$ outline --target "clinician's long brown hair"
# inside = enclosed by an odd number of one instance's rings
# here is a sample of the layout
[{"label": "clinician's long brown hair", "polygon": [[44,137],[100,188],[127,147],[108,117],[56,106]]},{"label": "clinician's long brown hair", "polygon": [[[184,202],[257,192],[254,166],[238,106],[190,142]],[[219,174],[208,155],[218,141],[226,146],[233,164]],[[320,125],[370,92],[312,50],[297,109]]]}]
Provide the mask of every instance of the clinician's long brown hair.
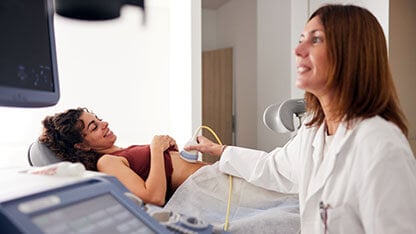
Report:
[{"label": "clinician's long brown hair", "polygon": [[[389,65],[386,41],[382,28],[375,17],[367,10],[358,6],[330,4],[320,8],[312,14],[309,20],[317,16],[324,27],[326,37],[329,65],[327,88],[333,91],[334,96],[330,107],[334,107],[336,118],[340,120],[345,118],[349,126],[354,119],[369,118],[377,115],[397,125],[407,137],[408,131],[407,122],[403,112],[400,107],[399,101]],[[319,101],[313,94],[306,92],[305,97],[308,112],[313,114],[312,120],[306,125],[313,126],[322,124],[325,117]]]}]

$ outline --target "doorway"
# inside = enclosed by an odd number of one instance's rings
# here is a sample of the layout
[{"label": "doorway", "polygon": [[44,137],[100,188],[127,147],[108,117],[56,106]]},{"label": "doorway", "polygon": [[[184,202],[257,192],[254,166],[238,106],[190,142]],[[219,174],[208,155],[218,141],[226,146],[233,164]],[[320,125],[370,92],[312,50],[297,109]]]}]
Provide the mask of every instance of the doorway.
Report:
[{"label": "doorway", "polygon": [[[223,144],[230,145],[234,144],[234,128],[233,105],[233,48],[225,48],[208,51],[204,51],[202,55],[202,124],[213,129],[221,140]],[[201,134],[216,143],[216,140],[209,131],[204,129]],[[203,161],[210,162],[215,162],[219,158],[208,155],[203,155]]]}]

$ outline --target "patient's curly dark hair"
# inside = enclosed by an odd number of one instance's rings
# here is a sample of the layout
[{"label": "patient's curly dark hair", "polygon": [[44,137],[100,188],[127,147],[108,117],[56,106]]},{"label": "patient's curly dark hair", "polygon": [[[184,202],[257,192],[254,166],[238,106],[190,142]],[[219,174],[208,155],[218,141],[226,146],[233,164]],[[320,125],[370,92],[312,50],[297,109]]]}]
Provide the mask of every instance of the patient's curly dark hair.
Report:
[{"label": "patient's curly dark hair", "polygon": [[64,112],[56,114],[52,116],[47,116],[42,122],[44,128],[42,134],[39,138],[39,141],[43,143],[62,160],[73,162],[81,162],[89,170],[97,170],[96,164],[101,154],[94,151],[83,151],[74,147],[78,143],[82,143],[84,139],[81,132],[84,127],[85,127],[83,121],[79,119],[83,112],[89,112],[87,108],[82,108],[81,107],[74,109],[70,109]]}]

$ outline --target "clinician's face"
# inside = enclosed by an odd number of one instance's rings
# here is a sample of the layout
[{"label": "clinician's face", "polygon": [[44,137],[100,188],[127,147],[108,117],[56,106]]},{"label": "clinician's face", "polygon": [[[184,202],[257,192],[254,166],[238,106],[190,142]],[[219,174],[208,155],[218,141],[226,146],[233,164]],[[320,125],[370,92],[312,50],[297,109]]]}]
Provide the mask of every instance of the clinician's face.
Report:
[{"label": "clinician's face", "polygon": [[84,139],[82,146],[85,151],[91,149],[97,152],[105,152],[105,150],[109,149],[113,146],[115,142],[117,137],[113,133],[108,127],[108,123],[97,118],[97,116],[91,113],[87,112],[83,112],[80,117],[80,120],[82,120],[85,126],[82,132]]},{"label": "clinician's face", "polygon": [[324,88],[328,77],[328,66],[327,47],[324,28],[318,17],[313,17],[306,25],[303,32],[300,37],[299,43],[295,50],[297,69],[297,75],[296,86],[319,97],[325,94]]}]

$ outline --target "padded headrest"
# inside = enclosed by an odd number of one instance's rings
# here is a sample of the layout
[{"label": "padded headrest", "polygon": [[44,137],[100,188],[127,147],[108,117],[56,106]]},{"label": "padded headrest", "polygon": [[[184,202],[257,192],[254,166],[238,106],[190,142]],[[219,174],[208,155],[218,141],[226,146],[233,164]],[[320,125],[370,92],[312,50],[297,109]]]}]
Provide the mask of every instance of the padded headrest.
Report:
[{"label": "padded headrest", "polygon": [[34,142],[29,146],[28,155],[29,164],[32,166],[43,166],[55,163],[62,161],[62,160],[57,157],[55,153],[54,153],[45,145],[38,140]]}]

